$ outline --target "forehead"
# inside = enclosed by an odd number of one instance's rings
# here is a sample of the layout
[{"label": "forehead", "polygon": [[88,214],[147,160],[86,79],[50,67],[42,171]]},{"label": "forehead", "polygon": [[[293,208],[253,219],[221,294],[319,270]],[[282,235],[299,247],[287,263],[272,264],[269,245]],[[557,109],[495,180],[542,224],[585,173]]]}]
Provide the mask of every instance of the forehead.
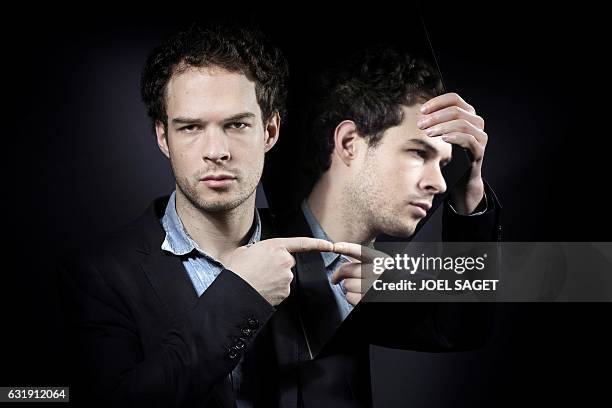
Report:
[{"label": "forehead", "polygon": [[418,144],[418,142],[411,142],[410,139],[424,142],[433,147],[442,158],[450,158],[452,154],[452,145],[438,137],[430,137],[426,135],[425,131],[418,128],[417,123],[419,119],[423,116],[420,111],[421,104],[416,104],[409,107],[403,106],[403,120],[399,125],[388,129],[385,132],[382,142],[394,147],[402,147],[405,145]]},{"label": "forehead", "polygon": [[218,67],[199,68],[191,67],[172,75],[166,89],[166,101],[168,117],[182,116],[199,118],[213,116],[229,116],[243,112],[251,112],[257,115],[261,114],[257,101],[254,82],[241,73],[230,72]]}]

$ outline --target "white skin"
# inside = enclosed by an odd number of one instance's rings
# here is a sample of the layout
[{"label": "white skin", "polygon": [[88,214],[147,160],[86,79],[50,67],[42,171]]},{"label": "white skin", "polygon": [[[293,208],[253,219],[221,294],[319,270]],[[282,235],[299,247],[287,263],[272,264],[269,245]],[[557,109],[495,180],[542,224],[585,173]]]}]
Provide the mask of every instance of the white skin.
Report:
[{"label": "white skin", "polygon": [[[167,134],[162,122],[155,123],[158,147],[170,161],[176,180],[176,209],[186,231],[195,242],[234,273],[243,278],[271,304],[276,305],[289,295],[290,282],[294,278],[291,269],[295,262],[291,253],[305,251],[332,251],[334,246],[326,241],[303,237],[265,240],[247,248],[245,244],[254,222],[255,191],[263,170],[264,156],[278,140],[280,120],[277,112],[264,122],[256,97],[255,84],[242,74],[230,72],[218,67],[195,68],[190,67],[172,75],[166,89]],[[206,181],[206,177],[228,176],[224,181]]]},{"label": "white skin", "polygon": [[[484,185],[481,172],[487,138],[484,128],[484,121],[458,94],[450,93],[431,99],[425,103],[403,108],[404,118],[400,124],[385,131],[378,145],[371,147],[358,132],[354,122],[347,120],[340,123],[335,130],[335,145],[330,169],[317,182],[307,200],[310,208],[322,227],[333,241],[344,241],[335,247],[336,252],[348,252],[355,258],[361,260],[355,246],[346,243],[368,245],[381,233],[403,237],[411,236],[424,214],[410,203],[431,204],[434,196],[445,192],[447,187],[440,169],[451,159],[452,143],[457,144],[467,149],[471,159],[470,170],[451,194],[453,204],[459,213],[464,215],[473,212],[484,196]],[[357,263],[345,263],[333,274],[332,281],[337,283],[343,280],[349,302],[356,304],[369,285],[362,285],[361,269]]]}]

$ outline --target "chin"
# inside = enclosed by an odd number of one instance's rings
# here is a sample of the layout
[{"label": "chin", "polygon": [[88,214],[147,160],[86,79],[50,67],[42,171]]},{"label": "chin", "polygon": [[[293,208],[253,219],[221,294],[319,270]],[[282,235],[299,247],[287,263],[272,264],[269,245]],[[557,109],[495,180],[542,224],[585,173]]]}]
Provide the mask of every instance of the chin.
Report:
[{"label": "chin", "polygon": [[397,238],[407,238],[411,237],[414,233],[416,228],[416,223],[411,223],[407,224],[398,224],[391,227],[383,229],[383,233],[390,236]]},{"label": "chin", "polygon": [[200,202],[199,208],[207,212],[222,212],[232,210],[239,206],[241,204],[240,202],[228,200],[224,201],[210,201]]},{"label": "chin", "polygon": [[231,194],[218,192],[213,194],[198,194],[196,198],[195,205],[197,207],[201,210],[208,212],[221,212],[231,210],[240,205],[240,204],[245,201],[235,194]]}]

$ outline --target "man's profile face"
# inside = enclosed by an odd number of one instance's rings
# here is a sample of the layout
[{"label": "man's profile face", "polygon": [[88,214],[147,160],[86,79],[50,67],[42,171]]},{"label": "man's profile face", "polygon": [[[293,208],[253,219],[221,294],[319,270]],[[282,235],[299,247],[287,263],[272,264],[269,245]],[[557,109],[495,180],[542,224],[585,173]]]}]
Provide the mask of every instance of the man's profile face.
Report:
[{"label": "man's profile face", "polygon": [[[278,127],[278,115],[274,119],[276,127],[263,126],[261,108],[256,100],[255,84],[240,73],[233,73],[217,67],[189,68],[172,76],[166,88],[167,135],[163,135],[163,126],[158,124],[157,131],[158,144],[171,163],[177,185],[177,194],[183,194],[196,208],[211,212],[233,210],[254,194],[262,173],[265,153],[274,143]],[[274,134],[270,142],[270,128]]]},{"label": "man's profile face", "polygon": [[372,147],[367,147],[366,153],[358,158],[360,162],[351,184],[352,195],[357,205],[361,207],[360,213],[372,231],[399,237],[407,237],[413,234],[418,223],[425,215],[432,203],[434,195],[442,193],[446,190],[446,184],[440,169],[451,160],[452,145],[439,138],[429,137],[417,127],[420,104],[409,107],[403,107],[404,117],[400,125],[387,129],[378,144]]}]

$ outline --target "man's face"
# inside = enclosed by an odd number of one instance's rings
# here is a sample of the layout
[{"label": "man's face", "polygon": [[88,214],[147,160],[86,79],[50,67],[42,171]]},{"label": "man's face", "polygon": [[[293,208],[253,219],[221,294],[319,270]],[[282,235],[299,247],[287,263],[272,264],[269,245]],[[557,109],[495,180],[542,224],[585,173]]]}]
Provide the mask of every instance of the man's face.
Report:
[{"label": "man's face", "polygon": [[172,76],[166,88],[166,110],[168,121],[167,135],[164,135],[163,124],[157,124],[157,136],[159,147],[170,160],[177,186],[177,194],[183,194],[195,208],[208,212],[227,211],[238,207],[254,194],[262,173],[265,154],[275,142],[278,132],[279,119],[277,115],[264,126],[261,111],[256,99],[255,84],[240,73],[232,73],[217,67],[191,68]]},{"label": "man's face", "polygon": [[[403,108],[404,116],[402,123],[385,131],[380,142],[375,147],[366,147],[365,152],[357,157],[356,171],[348,188],[355,204],[359,207],[358,212],[374,234],[383,233],[398,237],[407,237],[413,234],[417,225],[431,206],[434,195],[442,193],[446,190],[446,185],[440,169],[450,161],[452,152],[452,145],[439,138],[429,137],[417,127],[420,104]],[[367,144],[360,137],[360,143]]]}]

